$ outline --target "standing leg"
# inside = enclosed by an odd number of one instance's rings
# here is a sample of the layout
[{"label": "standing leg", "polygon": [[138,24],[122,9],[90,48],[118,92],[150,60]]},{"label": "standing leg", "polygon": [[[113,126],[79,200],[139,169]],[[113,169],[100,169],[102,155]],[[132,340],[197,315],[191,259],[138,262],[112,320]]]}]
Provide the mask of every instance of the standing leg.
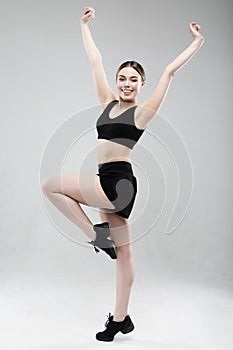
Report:
[{"label": "standing leg", "polygon": [[83,231],[91,240],[95,240],[96,234],[93,228],[93,224],[81,207],[79,203],[89,206],[100,208],[106,208],[113,209],[114,207],[107,197],[102,189],[99,179],[99,176],[94,174],[77,174],[67,174],[50,176],[44,180],[41,187],[43,192],[59,211],[60,211]]},{"label": "standing leg", "polygon": [[114,241],[116,245],[117,249],[116,272],[116,298],[115,305],[114,316],[113,320],[118,322],[123,321],[128,314],[128,307],[131,291],[135,276],[134,264],[132,251],[131,236],[129,220],[122,217],[114,213],[106,213],[100,212],[101,220],[109,222],[111,237]]}]

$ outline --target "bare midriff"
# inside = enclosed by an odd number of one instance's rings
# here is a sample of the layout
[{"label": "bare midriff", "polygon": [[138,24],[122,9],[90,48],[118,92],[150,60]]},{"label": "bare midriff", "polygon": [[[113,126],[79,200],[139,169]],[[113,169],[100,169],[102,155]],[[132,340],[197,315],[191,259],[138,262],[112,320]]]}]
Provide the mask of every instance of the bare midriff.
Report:
[{"label": "bare midriff", "polygon": [[97,139],[97,146],[98,160],[98,164],[116,161],[126,161],[130,162],[130,158],[132,151],[131,149],[125,146],[109,140],[101,139]]}]

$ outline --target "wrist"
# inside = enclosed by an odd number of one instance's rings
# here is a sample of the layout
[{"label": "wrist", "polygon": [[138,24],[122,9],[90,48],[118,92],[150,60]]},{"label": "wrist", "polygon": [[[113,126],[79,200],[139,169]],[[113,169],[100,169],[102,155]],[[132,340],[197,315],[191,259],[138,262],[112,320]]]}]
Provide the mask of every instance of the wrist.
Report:
[{"label": "wrist", "polygon": [[89,22],[85,22],[81,19],[80,18],[80,23],[82,26],[86,26],[88,23]]},{"label": "wrist", "polygon": [[201,35],[200,35],[196,37],[195,36],[194,41],[197,41],[195,42],[200,43],[204,42],[204,37]]}]

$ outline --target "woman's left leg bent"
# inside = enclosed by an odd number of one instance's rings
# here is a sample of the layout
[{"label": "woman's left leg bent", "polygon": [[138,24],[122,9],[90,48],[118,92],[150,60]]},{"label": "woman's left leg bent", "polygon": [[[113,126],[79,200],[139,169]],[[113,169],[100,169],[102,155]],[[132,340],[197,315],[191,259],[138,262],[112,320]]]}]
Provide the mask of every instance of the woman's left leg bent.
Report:
[{"label": "woman's left leg bent", "polygon": [[89,206],[100,208],[114,209],[113,205],[106,196],[101,186],[99,178],[96,174],[85,174],[73,173],[69,174],[56,175],[47,177],[43,182],[41,187],[43,192],[54,205],[59,210],[75,224],[81,228],[91,240],[95,240],[96,234],[93,228],[93,224],[81,207],[79,203]]}]

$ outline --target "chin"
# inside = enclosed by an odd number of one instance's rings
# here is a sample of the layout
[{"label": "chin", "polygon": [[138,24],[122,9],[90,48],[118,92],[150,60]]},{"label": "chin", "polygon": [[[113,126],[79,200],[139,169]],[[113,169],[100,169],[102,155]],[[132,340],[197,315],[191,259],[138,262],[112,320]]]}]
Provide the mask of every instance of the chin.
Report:
[{"label": "chin", "polygon": [[121,97],[120,95],[119,99],[122,101],[127,102],[132,102],[133,101],[132,97]]},{"label": "chin", "polygon": [[120,94],[119,95],[119,99],[124,100],[122,101],[130,102],[135,100],[136,96],[132,95],[134,96],[127,96]]}]

